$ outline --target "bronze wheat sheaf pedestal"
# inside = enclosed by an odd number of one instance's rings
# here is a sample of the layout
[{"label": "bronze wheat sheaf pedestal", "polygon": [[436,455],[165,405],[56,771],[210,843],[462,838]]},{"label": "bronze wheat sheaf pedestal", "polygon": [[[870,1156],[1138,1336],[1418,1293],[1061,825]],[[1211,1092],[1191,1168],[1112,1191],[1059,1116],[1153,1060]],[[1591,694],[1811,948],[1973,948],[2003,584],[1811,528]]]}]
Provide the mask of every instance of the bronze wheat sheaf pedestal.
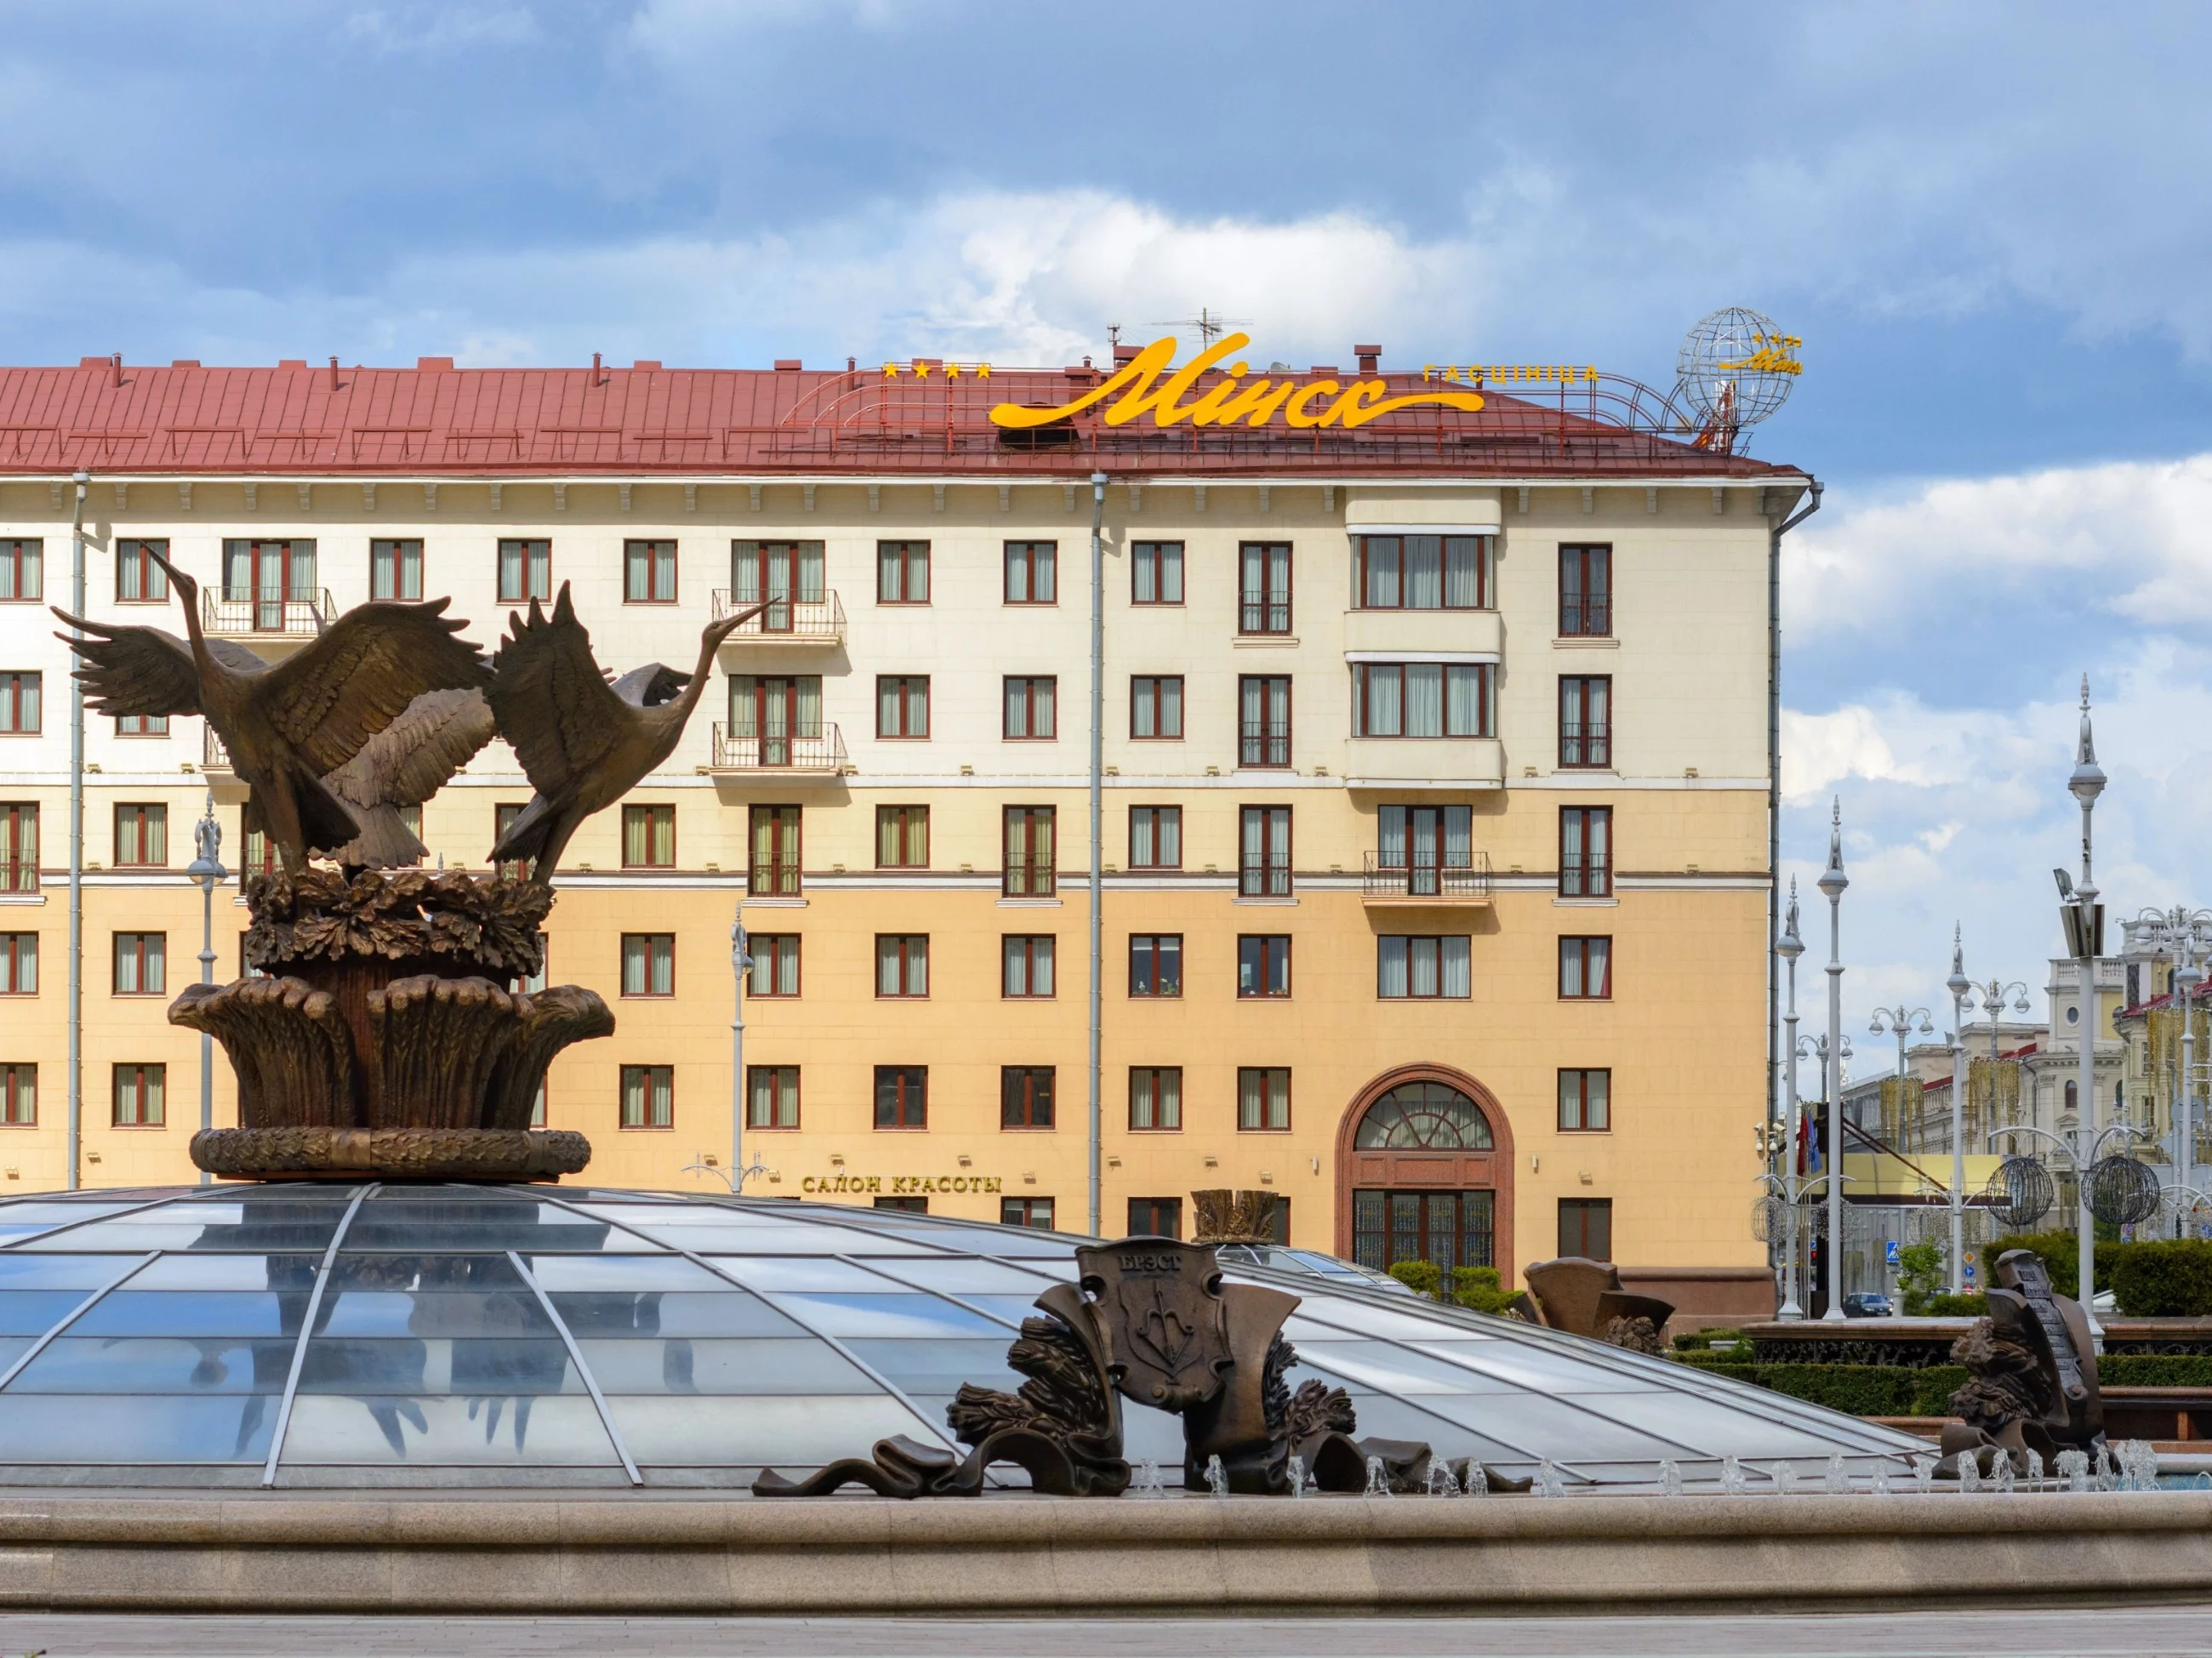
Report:
[{"label": "bronze wheat sheaf pedestal", "polygon": [[257,1179],[368,1174],[391,1177],[542,1180],[582,1170],[591,1154],[583,1134],[531,1128],[532,1109],[551,1059],[568,1043],[611,1034],[615,1020],[598,993],[569,985],[527,994],[507,987],[542,970],[550,889],[522,879],[420,870],[364,871],[352,877],[315,866],[294,878],[279,872],[246,883],[252,925],[246,938],[246,962],[264,975],[187,989],[169,1008],[171,1022],[211,1034],[222,1042],[239,1079],[240,1128],[202,1130],[190,1145],[194,1163],[215,1174]]}]

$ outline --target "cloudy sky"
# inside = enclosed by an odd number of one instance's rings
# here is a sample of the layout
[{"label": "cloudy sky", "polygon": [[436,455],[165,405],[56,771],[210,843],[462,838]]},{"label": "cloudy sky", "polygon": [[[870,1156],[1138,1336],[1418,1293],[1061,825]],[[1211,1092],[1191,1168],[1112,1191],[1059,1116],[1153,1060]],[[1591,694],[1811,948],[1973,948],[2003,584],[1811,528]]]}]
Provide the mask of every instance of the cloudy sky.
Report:
[{"label": "cloudy sky", "polygon": [[1805,337],[1805,381],[1755,447],[1820,475],[1828,504],[1788,550],[1785,847],[1796,869],[1818,869],[1831,792],[1846,812],[1851,1024],[1878,1000],[1940,1003],[1953,921],[1965,923],[1969,971],[2040,981],[2057,938],[2048,870],[2074,851],[2067,771],[2080,674],[2091,674],[2110,788],[2099,814],[2103,884],[2117,909],[2211,898],[2197,824],[2212,799],[2211,195],[2203,182],[2212,103],[2201,95],[2212,14],[2191,6],[1585,4],[969,3],[963,0],[208,1],[78,4],[13,8],[0,53],[0,355],[20,363],[119,349],[134,360],[406,361],[428,352],[486,365],[652,356],[712,366],[945,352],[1048,362],[1208,307],[1247,323],[1266,356],[1337,361],[1354,338],[1382,338],[1389,361],[1573,360],[1665,384],[1686,325],[1722,304],[1755,306]]}]

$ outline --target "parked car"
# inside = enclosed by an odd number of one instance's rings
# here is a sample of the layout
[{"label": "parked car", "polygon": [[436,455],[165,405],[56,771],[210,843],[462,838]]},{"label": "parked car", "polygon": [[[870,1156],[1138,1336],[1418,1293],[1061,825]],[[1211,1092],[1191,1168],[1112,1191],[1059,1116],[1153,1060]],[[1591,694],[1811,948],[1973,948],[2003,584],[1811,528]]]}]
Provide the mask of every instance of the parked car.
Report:
[{"label": "parked car", "polygon": [[1846,1318],[1887,1318],[1893,1315],[1893,1308],[1889,1296],[1877,1293],[1847,1294],[1843,1300],[1843,1309]]}]

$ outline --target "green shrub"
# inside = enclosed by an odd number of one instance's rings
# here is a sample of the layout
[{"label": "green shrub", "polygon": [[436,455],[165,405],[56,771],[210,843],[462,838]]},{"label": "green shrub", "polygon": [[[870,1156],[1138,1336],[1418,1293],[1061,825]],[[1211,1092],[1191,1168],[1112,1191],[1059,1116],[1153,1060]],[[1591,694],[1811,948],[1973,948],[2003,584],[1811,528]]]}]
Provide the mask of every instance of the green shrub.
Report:
[{"label": "green shrub", "polygon": [[[2078,1298],[2077,1245],[2075,1233],[2069,1230],[2052,1230],[2033,1234],[2008,1235],[1994,1240],[1980,1253],[1980,1272],[1984,1283],[1994,1283],[1995,1263],[2002,1254],[2014,1248],[2029,1248],[2043,1260],[2055,1294]],[[2111,1286],[2118,1251],[2135,1247],[2100,1239],[2094,1243],[2094,1266],[2100,1287]]]},{"label": "green shrub", "polygon": [[[2212,1314],[2212,1241],[2144,1241],[2114,1247],[2108,1276],[2118,1311],[2134,1317],[2198,1316]],[[2099,1260],[2100,1274],[2106,1270],[2103,1260]]]},{"label": "green shrub", "polygon": [[1682,1361],[1711,1374],[1727,1376],[1845,1413],[1862,1416],[1947,1416],[1949,1398],[1967,1379],[1963,1366],[1944,1365],[1917,1370],[1896,1366],[1834,1364],[1764,1364],[1728,1362],[1735,1355],[1692,1352],[1682,1355]]},{"label": "green shrub", "polygon": [[1452,1272],[1452,1299],[1460,1306],[1492,1315],[1502,1314],[1512,1297],[1503,1286],[1499,1271],[1492,1266],[1455,1266]]},{"label": "green shrub", "polygon": [[1979,1293],[1958,1295],[1939,1294],[1927,1297],[1922,1309],[1922,1315],[1935,1317],[1982,1317],[1987,1315],[1986,1297]]},{"label": "green shrub", "polygon": [[1704,1351],[1711,1349],[1717,1340],[1735,1343],[1742,1341],[1742,1332],[1738,1328],[1715,1327],[1698,1331],[1680,1333],[1672,1338],[1672,1345],[1679,1352],[1686,1353]]},{"label": "green shrub", "polygon": [[2100,1381],[2101,1386],[2167,1387],[2212,1387],[2212,1357],[2196,1355],[2127,1354],[2103,1356],[2097,1360]]},{"label": "green shrub", "polygon": [[1442,1279],[1442,1270],[1436,1263],[1420,1260],[1407,1260],[1391,1264],[1388,1269],[1389,1273],[1418,1294],[1435,1299]]},{"label": "green shrub", "polygon": [[1929,1299],[1937,1293],[1942,1279],[1943,1260],[1942,1248],[1932,1242],[1905,1245],[1899,1252],[1898,1278],[1903,1312],[1908,1316],[1926,1315]]}]

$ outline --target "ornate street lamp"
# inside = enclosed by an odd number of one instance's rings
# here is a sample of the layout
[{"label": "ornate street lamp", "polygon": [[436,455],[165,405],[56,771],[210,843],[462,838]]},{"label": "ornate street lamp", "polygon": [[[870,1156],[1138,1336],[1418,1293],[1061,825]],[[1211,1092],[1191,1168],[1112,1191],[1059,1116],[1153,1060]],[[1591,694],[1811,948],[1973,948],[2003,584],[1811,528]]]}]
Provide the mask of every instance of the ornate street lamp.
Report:
[{"label": "ornate street lamp", "polygon": [[[2078,964],[2080,1035],[2076,1136],[2083,1147],[2097,1141],[2094,1055],[2098,1006],[2094,970],[2101,951],[2103,913],[2093,875],[2093,812],[2107,780],[2094,756],[2087,675],[2081,680],[2080,728],[2075,763],[2067,786],[2081,809],[2081,875],[2078,884],[2069,884],[2063,869],[2054,871],[2062,899],[2062,919],[2071,952]],[[2077,1154],[2076,1163],[2085,1174],[2077,1182],[2077,1262],[2079,1297],[2094,1346],[2101,1351],[2103,1331],[2094,1309],[2094,1224],[2086,1171],[2091,1158]]]},{"label": "ornate street lamp", "polygon": [[1796,881],[1793,876],[1783,932],[1774,949],[1785,964],[1788,990],[1786,1014],[1786,1107],[1783,1184],[1787,1220],[1784,1262],[1784,1300],[1776,1317],[1784,1321],[1802,1320],[1803,1311],[1798,1299],[1797,1209],[1799,1196],[1797,1169],[1799,1121],[1796,1055],[1798,1044],[1796,970],[1805,947],[1798,935],[1799,912]]},{"label": "ornate street lamp", "polygon": [[1831,913],[1831,957],[1826,969],[1828,978],[1828,1035],[1824,1070],[1826,1079],[1829,1246],[1827,1252],[1827,1304],[1823,1321],[1842,1321],[1842,1188],[1841,1064],[1843,1049],[1839,902],[1849,884],[1843,867],[1840,839],[1840,797],[1832,803],[1830,859],[1817,884],[1829,900]]}]

